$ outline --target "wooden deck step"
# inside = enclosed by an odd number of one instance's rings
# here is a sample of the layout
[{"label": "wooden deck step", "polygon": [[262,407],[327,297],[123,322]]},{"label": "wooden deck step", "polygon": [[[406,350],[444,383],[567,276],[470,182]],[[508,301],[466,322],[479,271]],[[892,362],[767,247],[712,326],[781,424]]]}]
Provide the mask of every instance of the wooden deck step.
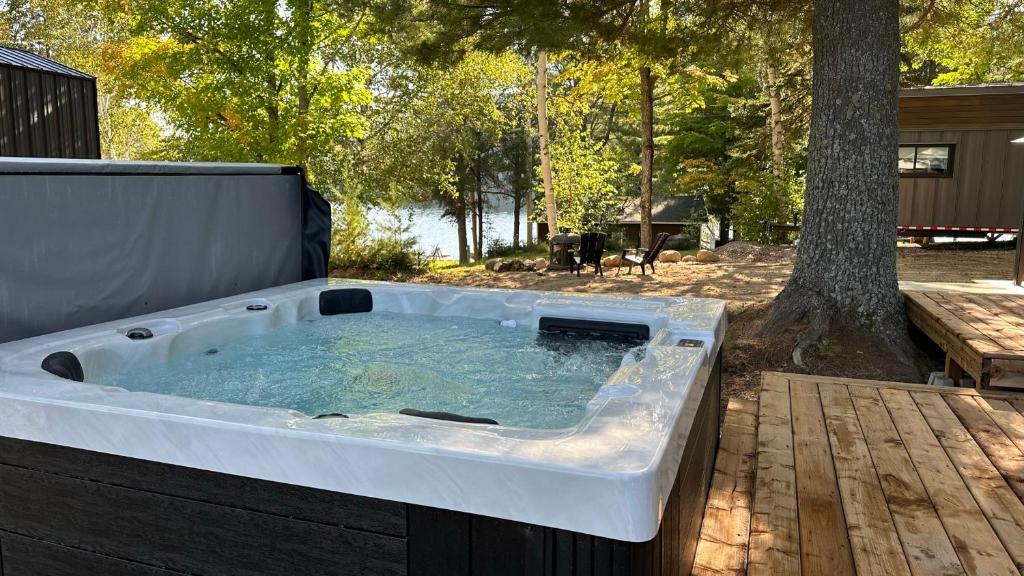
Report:
[{"label": "wooden deck step", "polygon": [[962,292],[938,292],[904,291],[904,298],[908,318],[946,353],[946,375],[957,380],[965,371],[983,388],[993,387],[1024,388],[1024,302],[1018,294],[973,294]]}]

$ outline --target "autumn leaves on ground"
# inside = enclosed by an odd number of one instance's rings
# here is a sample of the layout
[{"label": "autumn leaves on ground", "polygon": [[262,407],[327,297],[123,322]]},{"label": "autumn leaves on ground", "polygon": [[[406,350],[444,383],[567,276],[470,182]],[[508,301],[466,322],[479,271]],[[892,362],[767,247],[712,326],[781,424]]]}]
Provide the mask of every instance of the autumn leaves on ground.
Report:
[{"label": "autumn leaves on ground", "polygon": [[[683,263],[659,264],[656,274],[647,276],[619,274],[609,268],[602,279],[587,271],[579,278],[566,272],[546,272],[492,273],[480,267],[458,268],[426,274],[412,280],[416,282],[452,284],[479,287],[602,293],[710,297],[728,301],[729,323],[724,358],[726,395],[755,397],[759,371],[778,370],[885,380],[899,379],[892,375],[900,372],[895,356],[888,350],[864,348],[858,335],[851,333],[847,339],[828,341],[807,359],[805,367],[794,366],[790,357],[795,334],[762,335],[760,329],[773,297],[781,290],[792,270],[795,248],[783,246],[762,246],[736,241],[718,250],[720,262],[712,264]],[[900,280],[927,282],[968,282],[979,279],[1006,280],[1013,272],[1013,250],[976,244],[951,247],[941,245],[931,248],[906,247],[899,250],[898,268]]]}]

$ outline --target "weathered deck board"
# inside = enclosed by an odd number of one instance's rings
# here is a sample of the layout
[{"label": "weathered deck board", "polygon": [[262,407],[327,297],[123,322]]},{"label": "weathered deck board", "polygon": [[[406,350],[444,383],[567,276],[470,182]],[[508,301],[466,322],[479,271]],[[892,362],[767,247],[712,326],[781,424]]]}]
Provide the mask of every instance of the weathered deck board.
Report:
[{"label": "weathered deck board", "polygon": [[788,380],[766,376],[762,384],[758,424],[757,459],[754,502],[751,524],[748,575],[800,574],[799,534],[797,524],[796,486]]},{"label": "weathered deck board", "polygon": [[912,461],[894,424],[876,389],[864,387],[849,387],[850,392],[866,441],[907,560],[915,574],[946,575],[961,575],[965,572]]},{"label": "weathered deck board", "polygon": [[[804,375],[764,373],[759,406],[748,401],[732,401],[728,409],[712,491],[694,569],[694,574],[820,574],[838,576],[847,574],[1010,575],[1024,573],[1024,489],[1012,487],[1019,482],[1024,487],[1024,401],[1008,394]],[[748,549],[742,546],[750,518]],[[749,473],[755,471],[752,495]]]},{"label": "weathered deck board", "polygon": [[812,575],[846,576],[854,573],[854,567],[837,480],[820,397],[816,386],[790,385],[790,391],[793,421],[795,458],[797,477],[797,493],[802,571],[805,576]]},{"label": "weathered deck board", "polygon": [[820,384],[819,388],[847,523],[854,558],[858,574],[873,575],[907,575],[911,573],[881,486],[878,474],[872,464],[871,456],[861,429],[848,388],[837,384]]},{"label": "weathered deck board", "polygon": [[729,400],[722,427],[722,436],[717,455],[714,475],[708,498],[702,529],[695,556],[693,573],[704,576],[719,575],[741,575],[746,573],[747,551],[750,528],[751,503],[756,445],[758,402],[733,398]]},{"label": "weathered deck board", "polygon": [[946,373],[951,378],[958,378],[962,370],[971,375],[983,389],[992,386],[1012,388],[1024,388],[1024,302],[1018,295],[1002,294],[973,294],[961,292],[929,292],[905,291],[904,296],[908,318],[947,354]]},{"label": "weathered deck board", "polygon": [[986,574],[1010,576],[1018,573],[1012,560],[968,489],[956,468],[947,455],[907,390],[881,389],[880,393],[911,458],[962,563],[968,573],[980,575]]}]

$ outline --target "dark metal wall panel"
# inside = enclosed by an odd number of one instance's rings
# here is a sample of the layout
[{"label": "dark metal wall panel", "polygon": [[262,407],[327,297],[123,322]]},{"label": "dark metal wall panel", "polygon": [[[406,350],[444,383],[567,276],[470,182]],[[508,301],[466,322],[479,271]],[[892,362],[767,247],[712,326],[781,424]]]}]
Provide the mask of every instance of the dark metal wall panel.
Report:
[{"label": "dark metal wall panel", "polygon": [[10,89],[11,68],[0,66],[0,156],[14,156],[15,154],[12,100]]},{"label": "dark metal wall panel", "polygon": [[82,129],[85,133],[85,151],[83,157],[90,158],[100,158],[99,127],[98,109],[96,84],[95,80],[87,80],[83,82],[83,104],[84,120],[82,125]]},{"label": "dark metal wall panel", "polygon": [[70,78],[54,74],[0,64],[0,156],[60,158],[99,158],[100,154],[95,79],[78,77]]},{"label": "dark metal wall panel", "polygon": [[56,80],[53,75],[43,75],[43,105],[44,123],[46,135],[46,149],[44,157],[51,158],[61,158],[63,152],[61,138],[61,133],[57,108]]},{"label": "dark metal wall panel", "polygon": [[72,147],[76,158],[84,158],[87,152],[86,145],[86,133],[92,129],[84,125],[85,120],[84,107],[84,96],[85,84],[81,79],[68,79],[72,121],[71,125],[72,129],[71,137],[72,141]]},{"label": "dark metal wall panel", "polygon": [[940,95],[921,97],[900,97],[899,102],[899,123],[901,129],[967,129],[1014,128],[1024,125],[1024,94],[975,94],[973,95]]},{"label": "dark metal wall panel", "polygon": [[43,115],[42,111],[43,105],[41,74],[28,70],[25,74],[26,82],[26,103],[30,150],[30,155],[36,157],[44,156],[46,151],[45,140],[45,131],[43,125]]},{"label": "dark metal wall panel", "polygon": [[28,111],[26,99],[25,80],[25,71],[16,68],[11,70],[9,86],[9,90],[12,106],[13,142],[18,156],[29,156],[31,152],[28,129]]},{"label": "dark metal wall panel", "polygon": [[955,144],[953,176],[948,178],[906,177],[900,179],[898,210],[898,224],[908,226],[1003,227],[1016,227],[1020,225],[1022,191],[1024,187],[1024,171],[1017,168],[1024,160],[1024,145],[1014,144],[1010,141],[1024,133],[1024,129],[1013,130],[997,128],[986,130],[901,130],[900,144],[925,143]]},{"label": "dark metal wall panel", "polygon": [[57,98],[57,113],[61,144],[61,157],[70,158],[75,158],[73,139],[73,133],[70,88],[70,82],[68,78],[59,76],[55,78]]},{"label": "dark metal wall panel", "polygon": [[1011,143],[1016,139],[1024,138],[1024,129],[1008,130],[1008,138],[1011,142],[1010,146],[1007,148],[1005,161],[1002,168],[1004,172],[1003,180],[1004,184],[1001,197],[1000,208],[1001,221],[1015,220],[1016,224],[1012,225],[1016,227],[1022,224],[1021,220],[1024,215],[1024,143],[1017,144]]}]

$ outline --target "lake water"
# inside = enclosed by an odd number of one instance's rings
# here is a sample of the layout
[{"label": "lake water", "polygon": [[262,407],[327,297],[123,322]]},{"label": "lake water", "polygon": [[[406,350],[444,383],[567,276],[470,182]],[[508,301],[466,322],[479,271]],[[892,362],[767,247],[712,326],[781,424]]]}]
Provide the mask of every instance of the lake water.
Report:
[{"label": "lake water", "polygon": [[[430,255],[438,246],[444,254],[456,260],[458,256],[458,238],[456,221],[443,217],[443,210],[437,205],[424,205],[409,209],[402,209],[397,213],[403,222],[410,225],[410,234],[416,237],[420,249]],[[510,206],[498,206],[490,211],[485,211],[484,250],[496,239],[511,244],[513,232],[513,212]],[[371,221],[378,225],[389,221],[394,217],[382,209],[372,209],[369,215]],[[525,244],[526,238],[525,208],[520,216],[520,242]],[[467,237],[471,229],[469,220],[467,220]]]}]

